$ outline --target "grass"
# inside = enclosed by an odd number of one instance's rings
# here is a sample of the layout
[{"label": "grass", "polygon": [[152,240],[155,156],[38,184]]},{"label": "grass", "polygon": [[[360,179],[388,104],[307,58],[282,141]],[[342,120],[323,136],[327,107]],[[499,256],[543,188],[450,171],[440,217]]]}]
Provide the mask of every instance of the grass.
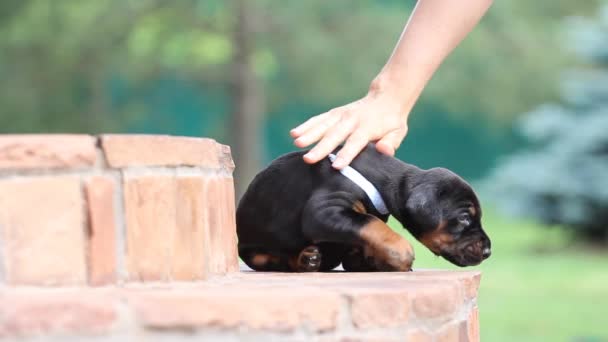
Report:
[{"label": "grass", "polygon": [[[529,222],[516,221],[491,213],[484,213],[483,225],[492,241],[492,256],[481,265],[472,268],[483,272],[478,302],[480,310],[481,340],[494,342],[509,341],[576,341],[585,342],[608,341],[608,251],[593,250],[574,244],[566,232],[560,229],[545,227]],[[408,238],[413,243],[416,254],[415,268],[432,268],[459,269],[443,259],[435,256],[413,238],[395,221],[391,221],[391,226]]]}]

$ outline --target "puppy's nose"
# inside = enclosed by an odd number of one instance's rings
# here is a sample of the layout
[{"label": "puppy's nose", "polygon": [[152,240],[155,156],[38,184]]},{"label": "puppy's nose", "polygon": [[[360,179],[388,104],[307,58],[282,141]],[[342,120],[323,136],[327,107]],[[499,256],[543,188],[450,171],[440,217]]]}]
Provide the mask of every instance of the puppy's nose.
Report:
[{"label": "puppy's nose", "polygon": [[482,254],[483,259],[488,259],[486,258],[490,257],[491,253],[491,249],[488,247],[487,247],[483,249]]}]

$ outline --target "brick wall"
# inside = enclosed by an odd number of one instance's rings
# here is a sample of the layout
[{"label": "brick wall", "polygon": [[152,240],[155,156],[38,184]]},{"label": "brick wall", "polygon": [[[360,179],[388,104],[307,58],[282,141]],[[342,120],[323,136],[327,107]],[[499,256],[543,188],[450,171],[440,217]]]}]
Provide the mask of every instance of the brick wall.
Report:
[{"label": "brick wall", "polygon": [[108,135],[97,137],[82,135],[0,136],[0,341],[391,341],[479,341],[477,298],[480,273],[417,270],[406,273],[327,273],[293,274],[238,272],[234,215],[233,166],[229,148],[207,139],[160,136]]},{"label": "brick wall", "polygon": [[238,267],[234,215],[233,165],[229,148],[207,139],[160,136],[108,135],[97,137],[82,135],[0,135],[0,282],[12,285],[101,285],[131,281],[202,280],[210,275],[236,271]]},{"label": "brick wall", "polygon": [[10,340],[97,341],[316,341],[322,342],[347,341],[471,342],[479,341],[478,311],[476,301],[480,275],[475,272],[448,272],[419,270],[411,273],[386,273],[348,274],[339,272],[310,274],[276,274],[244,272],[209,279],[203,282],[141,284],[133,283],[122,286],[50,288],[30,287],[12,287],[0,292],[0,341]]}]

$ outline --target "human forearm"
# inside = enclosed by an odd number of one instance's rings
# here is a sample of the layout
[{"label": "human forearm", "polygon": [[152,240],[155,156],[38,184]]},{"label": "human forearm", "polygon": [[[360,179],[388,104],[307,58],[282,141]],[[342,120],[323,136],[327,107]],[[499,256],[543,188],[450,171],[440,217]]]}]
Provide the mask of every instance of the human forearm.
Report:
[{"label": "human forearm", "polygon": [[423,89],[435,71],[451,51],[460,43],[479,21],[491,4],[493,0],[419,0],[390,58],[382,70],[372,83],[369,92],[380,92],[398,98],[403,107],[404,115],[408,115]]}]

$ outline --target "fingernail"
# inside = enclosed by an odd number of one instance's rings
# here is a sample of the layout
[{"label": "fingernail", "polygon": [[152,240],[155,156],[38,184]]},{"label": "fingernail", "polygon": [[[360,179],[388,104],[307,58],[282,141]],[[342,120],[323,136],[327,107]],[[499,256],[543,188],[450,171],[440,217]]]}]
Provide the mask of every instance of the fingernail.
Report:
[{"label": "fingernail", "polygon": [[332,167],[337,168],[341,168],[345,166],[345,159],[339,156],[334,160],[333,164],[332,162]]},{"label": "fingernail", "polygon": [[309,152],[310,153],[305,154],[303,157],[307,159],[314,159],[315,155],[314,154]]}]

